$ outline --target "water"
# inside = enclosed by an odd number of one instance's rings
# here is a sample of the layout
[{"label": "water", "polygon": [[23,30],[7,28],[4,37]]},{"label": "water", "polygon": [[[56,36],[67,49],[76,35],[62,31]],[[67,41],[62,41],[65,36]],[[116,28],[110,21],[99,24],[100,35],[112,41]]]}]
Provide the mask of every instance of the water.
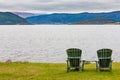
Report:
[{"label": "water", "polygon": [[120,36],[119,38],[120,30],[120,26],[118,25],[34,25],[24,25],[18,26],[20,25],[12,26],[14,25],[11,25],[7,26],[0,26],[0,61],[4,62],[5,61],[9,59],[10,59],[13,61],[21,61],[40,62],[53,62],[62,63],[66,62],[67,55],[66,54],[66,49],[71,48],[78,48],[82,49],[83,53],[82,54],[82,59],[87,60],[97,60],[97,57],[96,52],[98,49],[105,48],[109,48],[113,49],[113,53],[112,57],[113,61],[118,62],[120,62]]}]

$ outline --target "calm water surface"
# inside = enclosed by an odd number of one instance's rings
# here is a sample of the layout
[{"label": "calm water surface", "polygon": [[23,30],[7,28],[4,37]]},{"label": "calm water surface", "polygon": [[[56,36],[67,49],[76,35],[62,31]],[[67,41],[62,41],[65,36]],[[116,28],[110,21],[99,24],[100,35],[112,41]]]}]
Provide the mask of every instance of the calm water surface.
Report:
[{"label": "calm water surface", "polygon": [[41,62],[66,62],[67,55],[66,54],[66,49],[71,48],[73,47],[82,49],[83,51],[82,55],[82,59],[89,60],[97,60],[97,57],[96,52],[98,49],[105,48],[109,48],[113,49],[113,53],[112,58],[115,62],[120,62],[120,25],[34,25],[23,25],[19,26],[19,25],[14,26],[10,25],[11,26],[0,26],[0,61],[4,62],[5,61],[9,59],[10,59],[13,61],[22,61]]}]

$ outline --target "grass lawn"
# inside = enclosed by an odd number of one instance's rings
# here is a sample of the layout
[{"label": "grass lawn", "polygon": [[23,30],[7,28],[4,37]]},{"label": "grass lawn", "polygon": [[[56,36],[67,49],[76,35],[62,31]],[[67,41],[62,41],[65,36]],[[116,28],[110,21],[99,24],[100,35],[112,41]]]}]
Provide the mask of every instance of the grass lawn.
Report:
[{"label": "grass lawn", "polygon": [[113,71],[111,72],[107,71],[99,72],[96,71],[96,67],[95,64],[85,64],[84,69],[86,69],[82,72],[73,71],[73,70],[68,73],[66,73],[66,64],[57,63],[53,64],[55,63],[14,63],[10,64],[0,63],[0,80],[120,80],[120,63],[113,63]]}]

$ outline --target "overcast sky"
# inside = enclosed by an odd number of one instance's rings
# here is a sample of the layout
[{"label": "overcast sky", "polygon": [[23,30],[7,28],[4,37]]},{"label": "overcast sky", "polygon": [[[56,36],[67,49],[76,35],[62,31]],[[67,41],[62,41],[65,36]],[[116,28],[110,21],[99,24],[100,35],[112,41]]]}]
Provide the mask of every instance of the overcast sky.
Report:
[{"label": "overcast sky", "polygon": [[0,11],[16,11],[14,12],[19,11],[33,12],[48,13],[59,12],[66,13],[70,12],[74,13],[78,12],[76,13],[83,12],[102,12],[115,11],[120,10],[120,0],[0,0]]}]

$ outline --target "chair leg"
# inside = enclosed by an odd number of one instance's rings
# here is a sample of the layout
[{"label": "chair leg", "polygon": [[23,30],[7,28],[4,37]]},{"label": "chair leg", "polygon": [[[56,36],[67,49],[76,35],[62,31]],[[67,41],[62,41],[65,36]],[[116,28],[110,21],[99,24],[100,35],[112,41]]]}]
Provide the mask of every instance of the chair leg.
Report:
[{"label": "chair leg", "polygon": [[98,68],[97,71],[100,72],[100,68]]},{"label": "chair leg", "polygon": [[112,72],[112,62],[111,60],[110,67],[110,72]]},{"label": "chair leg", "polygon": [[99,73],[100,71],[99,62],[97,60],[96,62],[96,69]]},{"label": "chair leg", "polygon": [[110,72],[112,72],[112,67],[110,67]]},{"label": "chair leg", "polygon": [[100,72],[100,67],[97,67],[97,71]]},{"label": "chair leg", "polygon": [[67,59],[67,74],[70,70],[69,61]]},{"label": "chair leg", "polygon": [[82,71],[80,66],[78,70],[80,73]]},{"label": "chair leg", "polygon": [[96,70],[98,70],[98,65],[96,60]]},{"label": "chair leg", "polygon": [[67,73],[71,70],[69,69],[71,68],[67,67]]},{"label": "chair leg", "polygon": [[81,68],[83,72],[84,69],[84,65],[85,61],[83,59],[82,63],[82,67]]}]

